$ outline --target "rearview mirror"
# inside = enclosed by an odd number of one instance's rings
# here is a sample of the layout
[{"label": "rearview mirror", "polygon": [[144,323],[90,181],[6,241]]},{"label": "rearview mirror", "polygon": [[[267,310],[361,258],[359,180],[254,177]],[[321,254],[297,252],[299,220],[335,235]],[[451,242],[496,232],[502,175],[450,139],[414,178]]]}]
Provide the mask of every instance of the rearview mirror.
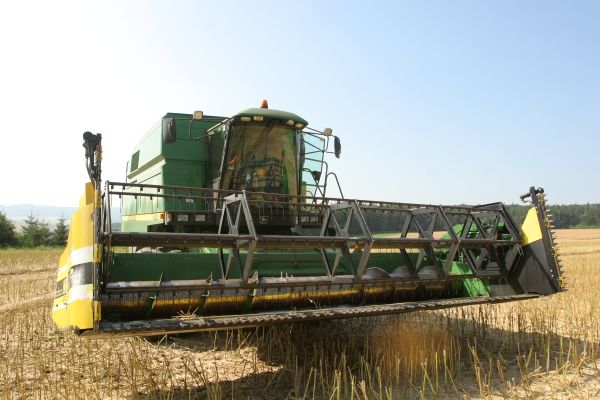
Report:
[{"label": "rearview mirror", "polygon": [[320,181],[321,174],[321,171],[310,171],[311,174],[316,184],[317,183]]},{"label": "rearview mirror", "polygon": [[174,118],[163,118],[162,123],[162,135],[164,143],[172,143],[176,141],[176,123]]},{"label": "rearview mirror", "polygon": [[340,158],[341,150],[341,143],[340,139],[336,136],[334,138],[334,153],[336,158]]}]

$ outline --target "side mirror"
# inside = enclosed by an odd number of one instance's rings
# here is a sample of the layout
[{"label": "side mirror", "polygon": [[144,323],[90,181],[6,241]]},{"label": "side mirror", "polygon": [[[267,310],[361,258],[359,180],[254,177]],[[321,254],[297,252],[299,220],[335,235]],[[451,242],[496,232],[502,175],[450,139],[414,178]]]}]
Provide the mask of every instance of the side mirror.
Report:
[{"label": "side mirror", "polygon": [[318,183],[320,180],[321,175],[321,171],[310,171],[311,174],[315,182],[318,184]]},{"label": "side mirror", "polygon": [[172,143],[176,141],[176,123],[174,118],[163,118],[162,123],[162,135],[164,143]]},{"label": "side mirror", "polygon": [[340,137],[335,136],[334,139],[334,153],[336,158],[340,158],[341,150],[341,142],[339,138]]}]

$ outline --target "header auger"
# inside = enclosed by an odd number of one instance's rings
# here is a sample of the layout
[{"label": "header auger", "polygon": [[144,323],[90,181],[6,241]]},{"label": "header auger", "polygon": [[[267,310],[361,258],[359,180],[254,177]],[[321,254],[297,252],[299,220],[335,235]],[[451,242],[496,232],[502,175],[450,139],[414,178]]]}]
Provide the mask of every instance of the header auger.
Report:
[{"label": "header auger", "polygon": [[[325,319],[388,314],[527,299],[561,292],[561,274],[542,189],[533,188],[521,198],[533,204],[522,226],[518,227],[501,202],[477,206],[440,206],[343,198],[336,175],[330,171],[323,155],[331,153],[339,158],[342,144],[329,128],[321,132],[307,128],[307,121],[293,113],[268,109],[265,101],[262,108],[247,109],[230,118],[192,114],[168,114],[142,139],[128,163],[126,182],[101,181],[101,135],[83,134],[90,180],[72,220],[68,243],[61,258],[52,316],[59,329],[72,329],[86,336],[147,335],[244,327],[291,321]],[[121,211],[121,230],[116,230],[111,211],[118,203]],[[329,195],[331,182],[339,196]]]}]

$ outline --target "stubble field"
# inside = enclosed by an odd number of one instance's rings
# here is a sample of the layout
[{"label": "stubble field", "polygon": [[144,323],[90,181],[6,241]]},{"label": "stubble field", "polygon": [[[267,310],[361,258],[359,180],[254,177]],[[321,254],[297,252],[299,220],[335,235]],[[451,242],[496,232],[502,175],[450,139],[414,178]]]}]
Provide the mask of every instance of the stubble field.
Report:
[{"label": "stubble field", "polygon": [[464,398],[568,399],[600,398],[600,335],[599,290],[600,230],[566,230],[557,232],[569,291],[547,298],[497,305],[475,306],[451,310],[406,315],[293,325],[152,339],[131,338],[92,340],[55,332],[50,315],[58,250],[0,250],[0,393],[2,398],[44,398],[239,399],[291,399],[308,398],[331,399]]}]

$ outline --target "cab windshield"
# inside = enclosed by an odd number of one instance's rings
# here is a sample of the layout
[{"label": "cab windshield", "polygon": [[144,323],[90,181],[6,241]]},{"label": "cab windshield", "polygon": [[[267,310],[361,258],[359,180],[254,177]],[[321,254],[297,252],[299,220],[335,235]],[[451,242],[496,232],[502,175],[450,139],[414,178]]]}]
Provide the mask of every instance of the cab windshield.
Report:
[{"label": "cab windshield", "polygon": [[223,189],[256,191],[296,195],[298,190],[297,145],[296,131],[294,127],[271,122],[269,123],[241,123],[232,125],[229,132],[226,154],[224,162]]}]

